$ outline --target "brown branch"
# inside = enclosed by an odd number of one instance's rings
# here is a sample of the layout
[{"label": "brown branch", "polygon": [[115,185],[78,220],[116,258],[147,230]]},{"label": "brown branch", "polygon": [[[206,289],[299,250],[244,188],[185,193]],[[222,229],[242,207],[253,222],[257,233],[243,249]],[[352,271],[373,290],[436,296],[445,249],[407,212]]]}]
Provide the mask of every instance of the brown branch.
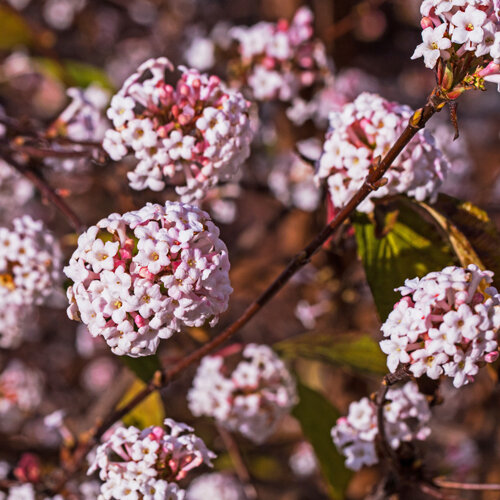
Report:
[{"label": "brown branch", "polygon": [[24,165],[15,160],[9,152],[3,150],[0,150],[1,157],[13,168],[30,181],[40,192],[44,198],[45,198],[61,212],[68,222],[77,233],[79,233],[83,230],[85,226],[79,217],[53,189],[45,180],[39,172],[38,172],[29,165]]},{"label": "brown branch", "polygon": [[371,168],[366,180],[361,187],[330,223],[326,225],[313,241],[294,257],[288,265],[269,287],[251,304],[247,308],[237,320],[209,342],[187,356],[169,370],[158,371],[146,387],[125,406],[116,410],[95,429],[87,433],[76,449],[71,461],[65,467],[66,479],[76,472],[87,453],[93,445],[113,423],[119,420],[140,403],[154,391],[165,387],[188,368],[219,347],[250,321],[284,286],[293,275],[303,267],[322,246],[348,219],[371,192],[384,184],[383,176],[398,156],[408,144],[418,131],[422,129],[430,118],[444,106],[445,100],[438,89],[434,89],[430,96],[426,105],[415,112],[404,131],[382,160],[377,160],[376,164]]},{"label": "brown branch", "polygon": [[258,498],[257,492],[251,481],[250,475],[242,457],[236,442],[230,433],[223,427],[219,425],[216,425],[218,431],[234,466],[236,473],[243,486],[246,500],[257,500]]},{"label": "brown branch", "polygon": [[78,151],[74,150],[56,150],[45,148],[27,145],[18,145],[14,143],[12,146],[13,150],[16,152],[28,155],[28,156],[36,158],[80,158],[87,157],[91,156],[91,151],[89,150]]},{"label": "brown branch", "polygon": [[465,483],[450,481],[440,478],[436,478],[432,481],[440,488],[445,489],[451,489],[469,491],[500,491],[500,484],[494,484],[472,483]]}]

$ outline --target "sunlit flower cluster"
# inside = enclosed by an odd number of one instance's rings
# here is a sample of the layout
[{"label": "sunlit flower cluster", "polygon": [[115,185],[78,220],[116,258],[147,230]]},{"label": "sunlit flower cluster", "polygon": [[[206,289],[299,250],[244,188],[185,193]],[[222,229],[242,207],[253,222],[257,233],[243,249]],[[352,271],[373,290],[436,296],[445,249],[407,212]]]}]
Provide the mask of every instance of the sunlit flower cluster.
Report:
[{"label": "sunlit flower cluster", "polygon": [[243,358],[231,373],[225,361],[228,356],[239,350],[239,346],[227,349],[218,355],[205,357],[202,361],[193,382],[193,386],[188,394],[189,408],[195,416],[207,415],[215,418],[217,422],[230,430],[239,432],[256,443],[262,443],[271,435],[280,419],[290,411],[297,401],[295,382],[282,361],[267,345],[248,344],[242,352]]},{"label": "sunlit flower cluster", "polygon": [[[352,103],[346,104],[341,111],[330,113],[330,129],[327,133],[316,176],[318,180],[326,179],[333,207],[342,208],[364,183],[370,168],[378,156],[383,157],[403,131],[412,115],[411,109],[406,106],[387,101],[378,95],[363,93]],[[422,201],[428,198],[432,200],[437,196],[437,191],[443,180],[448,169],[448,163],[439,150],[435,147],[433,137],[426,131],[420,131],[398,157],[386,174],[387,184],[372,192],[369,197],[358,206],[357,211],[370,212],[374,209],[373,199],[403,193]]]},{"label": "sunlit flower cluster", "polygon": [[242,485],[232,476],[224,473],[212,473],[202,475],[191,482],[186,494],[186,500],[205,500],[209,499],[226,500],[245,500],[246,498]]},{"label": "sunlit flower cluster", "polygon": [[474,75],[499,84],[500,90],[500,11],[497,0],[424,0],[421,6],[422,22],[422,34],[423,42],[416,49],[412,58],[424,57],[425,65],[432,70],[440,60],[454,64],[462,58],[473,70]]},{"label": "sunlit flower cluster", "polygon": [[174,87],[166,83],[166,74],[175,70],[167,58],[149,59],[136,72],[126,80],[119,92],[113,97],[107,113],[115,128],[106,132],[103,147],[113,160],[120,160],[132,150],[138,162],[134,170],[128,174],[131,187],[138,190],[148,188],[159,192],[169,183],[177,185],[176,190],[184,202],[202,198],[208,189],[221,181],[230,179],[250,153],[249,146],[253,136],[249,118],[249,104],[240,93],[226,89],[218,77],[201,74],[196,70],[179,67],[181,75]]},{"label": "sunlit flower cluster", "polygon": [[165,428],[157,426],[148,427],[142,431],[135,427],[117,427],[113,431],[98,448],[88,471],[89,474],[99,470],[99,476],[104,482],[101,486],[101,498],[105,500],[131,498],[149,500],[183,500],[185,491],[179,488],[176,482],[182,479],[192,470],[203,464],[211,466],[211,459],[216,457],[205,445],[203,441],[192,433],[193,428],[166,418],[164,422]]},{"label": "sunlit flower cluster", "polygon": [[[61,145],[56,142],[52,146],[54,150],[62,150],[67,151],[69,145],[72,151],[81,151],[86,147],[78,144],[71,144],[72,141],[79,142],[101,142],[109,126],[108,122],[104,116],[103,112],[109,100],[109,93],[97,85],[92,85],[85,89],[77,88],[68,88],[67,94],[71,101],[51,126],[48,131],[49,137],[62,139]],[[89,158],[45,158],[45,163],[55,168],[71,172],[84,170],[89,164]],[[64,144],[64,139],[69,139],[68,144]]]},{"label": "sunlit flower cluster", "polygon": [[320,81],[327,70],[327,63],[325,49],[322,43],[313,38],[313,14],[308,8],[303,7],[298,10],[290,23],[284,19],[280,20],[275,24],[267,22],[260,22],[250,27],[238,26],[231,29],[231,35],[238,43],[239,60],[231,64],[234,79],[249,86],[255,100],[279,99],[283,101],[289,101],[295,97],[301,89],[312,86],[315,82]]},{"label": "sunlit flower cluster", "polygon": [[498,355],[497,335],[500,328],[500,295],[495,288],[486,286],[492,281],[493,272],[489,271],[481,271],[477,266],[470,264],[467,269],[451,266],[437,272],[432,272],[420,279],[416,278],[405,281],[405,285],[396,290],[404,296],[396,305],[381,328],[386,339],[380,342],[381,349],[388,355],[387,364],[391,372],[395,371],[400,363],[410,363],[410,370],[417,378],[424,374],[433,379],[437,379],[444,374],[452,378],[455,387],[460,387],[472,381],[482,365],[497,359]]},{"label": "sunlit flower cluster", "polygon": [[232,291],[229,282],[229,263],[226,246],[219,238],[219,230],[212,222],[207,213],[197,208],[177,202],[166,202],[165,206],[149,203],[141,209],[121,215],[113,214],[90,228],[78,238],[78,246],[64,272],[74,283],[67,291],[70,302],[67,315],[72,319],[84,322],[93,336],[102,335],[115,354],[137,357],[154,353],[161,339],[166,339],[183,326],[201,326],[208,321],[214,326],[219,316],[227,307],[229,296]]},{"label": "sunlit flower cluster", "polygon": [[[364,466],[370,466],[378,463],[375,441],[378,434],[377,407],[371,400],[365,397],[358,401],[350,404],[347,416],[339,418],[331,433],[335,445],[346,458],[345,466],[353,470],[359,470]],[[418,387],[414,382],[409,382],[402,386],[391,388],[387,391],[386,400],[383,410],[384,426],[387,442],[396,451],[402,443],[416,440],[425,440],[430,433],[430,429],[427,425],[430,419],[431,415],[428,403],[425,397],[419,392]]]},{"label": "sunlit flower cluster", "polygon": [[26,215],[13,220],[12,229],[0,227],[0,302],[2,307],[25,305],[42,304],[57,288],[60,284],[61,278],[61,252],[58,242],[41,221],[35,221],[30,216]]},{"label": "sunlit flower cluster", "polygon": [[18,360],[11,360],[0,374],[0,429],[5,432],[16,430],[22,422],[24,416],[29,414],[34,411],[42,401],[43,381],[41,375]]}]

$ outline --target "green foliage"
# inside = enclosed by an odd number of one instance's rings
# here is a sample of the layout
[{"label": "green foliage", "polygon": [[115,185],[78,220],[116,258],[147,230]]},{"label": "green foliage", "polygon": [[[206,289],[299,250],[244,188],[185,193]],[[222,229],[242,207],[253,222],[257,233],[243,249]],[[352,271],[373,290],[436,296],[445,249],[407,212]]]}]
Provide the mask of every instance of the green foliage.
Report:
[{"label": "green foliage", "polygon": [[436,271],[455,263],[453,254],[449,245],[444,242],[434,225],[426,221],[405,203],[399,202],[382,220],[383,227],[377,226],[366,215],[358,214],[354,217],[354,224],[359,254],[363,262],[368,282],[372,292],[381,320],[384,321],[400,297],[399,293],[395,292],[394,288],[401,286],[407,278],[420,277],[432,271]]},{"label": "green foliage", "polygon": [[272,347],[286,358],[293,358],[300,357],[322,361],[331,364],[352,369],[358,371],[384,375],[387,371],[386,364],[386,356],[381,352],[377,342],[367,335],[359,336],[346,334],[333,336],[319,333],[308,333],[291,339],[277,343]]},{"label": "green foliage", "polygon": [[[153,391],[143,402],[138,405],[123,418],[124,424],[128,426],[133,425],[141,429],[154,425],[161,426],[165,418],[164,410],[160,395],[157,391]],[[145,388],[146,384],[140,380],[136,379],[130,388],[120,402],[119,407],[123,407]]]},{"label": "green foliage", "polygon": [[133,358],[128,356],[119,356],[123,364],[133,371],[136,376],[141,380],[146,383],[150,381],[157,370],[161,370],[161,365],[159,359],[157,355],[150,356],[146,356],[137,358]]},{"label": "green foliage", "polygon": [[0,5],[0,50],[7,50],[12,49],[19,45],[29,46],[33,44],[34,40],[34,37],[31,29],[22,16],[9,7]]},{"label": "green foliage", "polygon": [[340,415],[339,411],[320,393],[298,382],[297,387],[300,401],[291,414],[299,421],[304,435],[313,447],[323,475],[327,482],[329,493],[332,499],[339,500],[344,498],[344,493],[351,477],[351,473],[345,468],[343,456],[339,454],[330,436],[330,432]]}]

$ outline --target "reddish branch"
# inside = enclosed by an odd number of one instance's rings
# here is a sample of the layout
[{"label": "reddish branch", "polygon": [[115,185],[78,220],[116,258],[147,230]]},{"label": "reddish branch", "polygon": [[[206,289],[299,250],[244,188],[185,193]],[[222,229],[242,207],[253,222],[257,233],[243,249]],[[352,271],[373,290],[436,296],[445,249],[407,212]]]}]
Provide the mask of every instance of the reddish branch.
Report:
[{"label": "reddish branch", "polygon": [[394,161],[409,143],[414,136],[424,127],[428,120],[446,104],[446,100],[442,95],[438,87],[431,94],[425,106],[415,112],[404,131],[383,159],[378,159],[376,164],[372,167],[364,183],[337,215],[316,237],[313,241],[294,257],[288,265],[269,287],[251,304],[247,308],[237,320],[212,340],[184,358],[171,369],[158,371],[153,378],[141,392],[126,405],[116,410],[101,423],[84,435],[74,452],[71,460],[65,464],[64,476],[58,483],[59,487],[63,486],[65,481],[78,470],[86,455],[94,444],[113,423],[121,419],[154,391],[165,387],[184,372],[188,368],[216,349],[233,336],[255,316],[284,286],[295,273],[301,269],[322,246],[349,218],[370,193],[385,183],[383,177]]},{"label": "reddish branch", "polygon": [[500,484],[491,484],[469,483],[464,483],[444,480],[446,479],[437,478],[433,481],[439,488],[446,489],[450,489],[468,491],[500,491]]}]

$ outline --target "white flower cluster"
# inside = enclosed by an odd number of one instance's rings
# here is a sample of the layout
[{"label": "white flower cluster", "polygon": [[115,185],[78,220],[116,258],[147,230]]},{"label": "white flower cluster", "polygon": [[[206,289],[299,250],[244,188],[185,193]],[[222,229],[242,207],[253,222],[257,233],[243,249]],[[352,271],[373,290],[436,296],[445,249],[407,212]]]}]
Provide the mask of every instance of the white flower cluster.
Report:
[{"label": "white flower cluster", "polygon": [[30,307],[10,305],[6,307],[0,308],[0,348],[7,349],[13,349],[19,347],[25,335],[27,329],[29,326],[30,331],[37,331],[36,321],[33,321],[33,311]]},{"label": "white flower cluster", "polygon": [[[66,138],[75,141],[82,141],[101,142],[109,126],[108,122],[102,114],[109,100],[109,93],[97,85],[92,85],[85,89],[75,88],[69,88],[66,93],[71,99],[70,103],[59,116],[47,131],[50,137]],[[89,164],[89,158],[46,158],[45,163],[56,169],[60,169],[68,172],[83,171]],[[71,151],[82,151],[85,147],[81,145],[71,145]],[[53,149],[67,151],[67,146],[63,147],[54,142]]]},{"label": "white flower cluster", "polygon": [[479,71],[477,76],[498,83],[500,91],[500,11],[497,0],[423,0],[421,7],[423,33],[422,33],[423,43],[417,46],[412,58],[424,57],[425,65],[433,70],[439,60],[455,62],[463,57],[478,58],[473,64]]},{"label": "white flower cluster", "polygon": [[314,211],[319,205],[321,198],[321,191],[316,184],[314,180],[314,172],[312,167],[297,155],[293,153],[288,153],[277,157],[268,178],[268,184],[275,197],[285,205],[296,207],[305,211]]},{"label": "white flower cluster", "polygon": [[36,221],[27,215],[12,220],[13,230],[0,226],[0,301],[3,307],[17,305],[40,305],[57,290],[61,280],[61,252],[58,242],[41,221]]},{"label": "white flower cluster", "polygon": [[386,339],[380,342],[381,350],[388,355],[387,364],[391,372],[395,371],[400,363],[410,363],[410,370],[417,378],[425,374],[432,379],[437,379],[443,374],[453,378],[453,385],[458,388],[472,381],[482,365],[486,362],[494,362],[498,356],[497,334],[500,328],[500,295],[494,287],[486,288],[483,282],[491,284],[493,273],[489,271],[481,271],[477,266],[470,264],[467,269],[453,266],[447,267],[438,272],[432,272],[423,277],[404,281],[405,285],[397,289],[403,296],[382,326],[382,330]]},{"label": "white flower cluster", "polygon": [[[384,156],[405,128],[413,112],[409,107],[390,102],[375,94],[363,93],[353,102],[345,105],[341,111],[330,113],[330,129],[327,133],[316,176],[317,180],[326,179],[332,203],[335,208],[342,208],[364,183],[370,168],[378,156]],[[426,131],[420,131],[398,157],[385,175],[388,181],[386,185],[371,193],[369,197],[359,205],[358,210],[367,213],[374,209],[373,199],[403,193],[422,201],[427,198],[434,199],[448,169],[448,163],[440,151],[435,147],[433,137]]]},{"label": "white flower cluster", "polygon": [[164,189],[168,179],[179,186],[175,190],[186,202],[202,198],[208,189],[220,181],[230,179],[248,156],[253,133],[250,126],[249,111],[250,104],[239,92],[227,90],[216,76],[201,75],[197,70],[178,67],[182,74],[174,87],[165,82],[166,73],[175,69],[167,58],[149,59],[136,72],[126,80],[119,92],[112,99],[107,114],[115,127],[106,132],[103,147],[113,160],[119,160],[126,156],[131,148],[139,161],[134,170],[128,174],[131,187],[138,190],[149,188],[155,191]]},{"label": "white flower cluster", "polygon": [[40,405],[42,398],[43,383],[41,375],[38,372],[31,369],[20,361],[13,359],[0,374],[0,429],[4,432],[8,432],[16,430],[22,422],[24,416],[34,411]]},{"label": "white flower cluster", "polygon": [[115,354],[135,357],[154,354],[161,339],[167,339],[182,326],[199,327],[207,321],[213,326],[227,306],[231,289],[228,274],[230,265],[225,244],[219,238],[219,231],[206,213],[198,208],[181,203],[167,201],[164,206],[150,203],[141,209],[121,215],[113,214],[91,227],[79,237],[78,246],[64,272],[74,283],[67,291],[69,302],[68,317],[84,322],[93,336],[102,335]]},{"label": "white flower cluster", "polygon": [[313,38],[313,13],[306,7],[300,7],[290,23],[283,19],[274,24],[267,22],[260,22],[250,27],[240,26],[232,28],[230,34],[238,43],[239,60],[232,63],[235,79],[248,85],[252,91],[253,97],[257,100],[268,100],[277,98],[283,101],[289,101],[295,97],[302,88],[309,87],[323,78],[323,74],[327,71],[327,63],[325,49],[322,43]]},{"label": "white flower cluster", "polygon": [[29,483],[25,483],[23,484],[17,484],[10,487],[7,493],[0,491],[0,500],[36,500],[36,495],[35,490],[33,484]]},{"label": "white flower cluster", "polygon": [[256,443],[262,443],[271,435],[280,419],[290,411],[297,401],[295,382],[282,361],[267,345],[248,344],[242,352],[243,358],[231,373],[226,375],[225,356],[234,353],[234,348],[229,348],[214,356],[206,356],[201,362],[188,395],[189,407],[194,416],[208,415],[215,418],[217,422],[232,431],[237,431]]},{"label": "white flower cluster", "polygon": [[221,473],[211,473],[209,474],[204,474],[192,481],[187,489],[186,500],[205,500],[209,499],[218,500],[247,500],[242,486],[234,477],[227,474]]},{"label": "white flower cluster", "polygon": [[[331,432],[334,443],[337,448],[346,458],[345,467],[358,471],[364,466],[371,466],[378,462],[375,441],[378,434],[377,415],[377,406],[366,397],[350,404],[347,417],[340,417]],[[386,397],[387,402],[384,406],[384,423],[387,442],[394,450],[398,449],[401,443],[416,440],[425,440],[430,433],[430,429],[427,425],[430,420],[431,415],[428,403],[424,395],[420,394],[418,387],[414,382],[408,382],[402,386],[388,389]]]},{"label": "white flower cluster", "polygon": [[295,475],[304,478],[315,474],[318,470],[318,462],[313,448],[309,442],[303,441],[295,447],[289,459],[289,466]]},{"label": "white flower cluster", "polygon": [[183,500],[185,493],[175,482],[185,477],[189,471],[203,464],[211,466],[211,459],[216,457],[205,445],[203,441],[192,433],[193,428],[166,418],[164,422],[166,429],[158,426],[152,426],[141,431],[135,427],[117,427],[97,449],[95,457],[90,465],[88,475],[98,470],[100,478],[105,482],[101,485],[101,494],[98,499],[107,500],[115,499],[168,500]]}]

